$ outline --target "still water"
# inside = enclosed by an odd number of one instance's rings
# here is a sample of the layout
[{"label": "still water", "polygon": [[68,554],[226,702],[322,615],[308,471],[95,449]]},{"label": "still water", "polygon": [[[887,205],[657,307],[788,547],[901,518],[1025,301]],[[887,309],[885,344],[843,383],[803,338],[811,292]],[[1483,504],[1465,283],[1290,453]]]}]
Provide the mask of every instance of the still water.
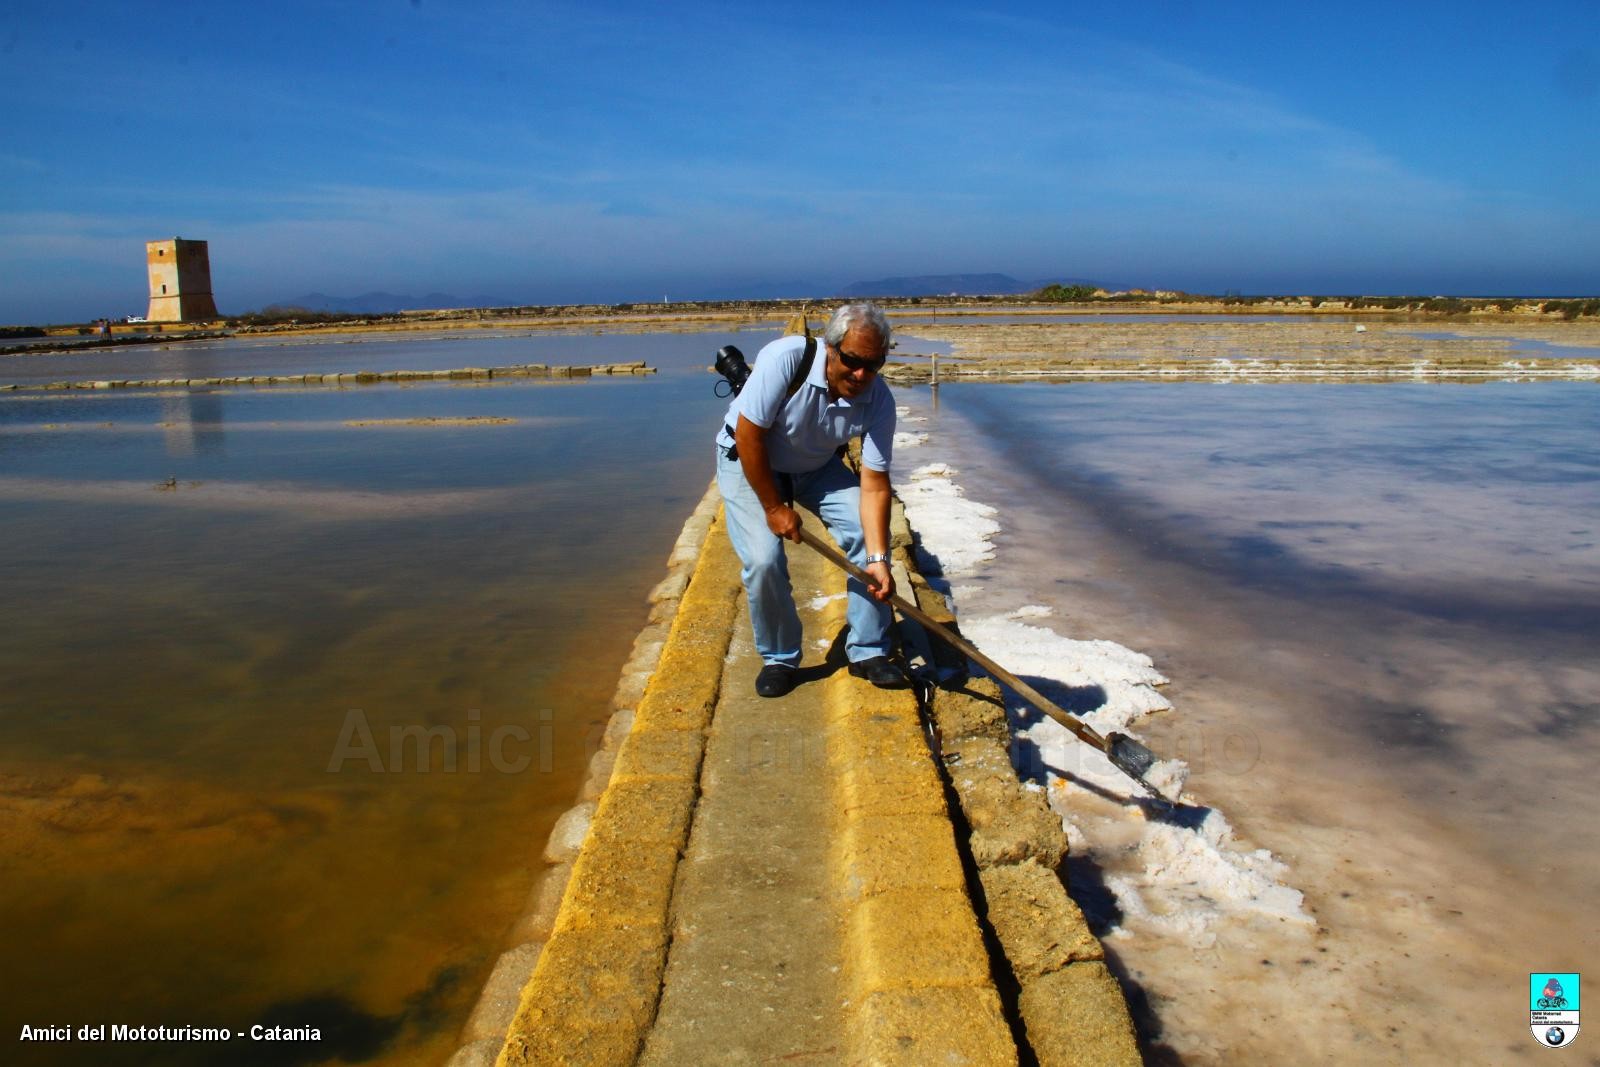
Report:
[{"label": "still water", "polygon": [[[0,644],[0,930],[0,1016],[9,1062],[219,1062],[215,1046],[19,1046],[21,1025],[318,1026],[322,1043],[270,1050],[263,1062],[425,1062],[448,1053],[531,883],[549,825],[573,798],[618,675],[678,529],[709,481],[710,438],[722,407],[702,369],[723,337],[620,335],[366,344],[363,368],[648,360],[665,372],[645,378],[89,394],[8,394],[0,404],[0,582],[7,637]],[[28,357],[0,368],[0,379],[146,375],[146,361],[318,371],[344,367],[347,344],[209,345],[206,350]],[[421,756],[422,729],[457,742],[453,771],[441,738]],[[467,425],[403,426],[414,418],[498,419]],[[238,1047],[222,1058],[243,1063],[265,1046]]]},{"label": "still water", "polygon": [[[66,380],[230,377],[503,366],[528,363],[585,365],[646,359],[652,365],[674,370],[710,365],[705,344],[712,339],[711,353],[726,339],[723,334],[641,334],[570,331],[456,330],[444,331],[377,332],[342,335],[252,335],[225,339],[178,342],[158,341],[143,345],[0,356],[0,383],[38,384]],[[755,324],[751,338],[770,339],[780,329],[769,324]]]},{"label": "still water", "polygon": [[1529,1036],[1521,995],[1531,971],[1591,969],[1600,946],[1593,910],[1600,893],[1600,803],[1592,784],[1600,749],[1600,398],[1593,383],[1442,385],[1017,384],[973,387],[963,383],[906,393],[928,441],[895,457],[900,467],[947,462],[971,498],[998,508],[993,560],[956,583],[963,618],[1003,616],[1034,604],[1029,622],[1070,638],[1111,640],[1152,656],[1174,708],[1140,727],[1152,748],[1190,764],[1189,791],[1227,814],[1245,849],[1264,848],[1288,865],[1283,881],[1304,893],[1313,926],[1235,917],[1193,944],[1143,920],[1113,891],[1120,878],[1160,890],[1164,872],[1144,866],[1133,846],[1140,824],[1074,846],[1073,888],[1113,952],[1154,1062],[1514,1062],[1549,1055]]}]

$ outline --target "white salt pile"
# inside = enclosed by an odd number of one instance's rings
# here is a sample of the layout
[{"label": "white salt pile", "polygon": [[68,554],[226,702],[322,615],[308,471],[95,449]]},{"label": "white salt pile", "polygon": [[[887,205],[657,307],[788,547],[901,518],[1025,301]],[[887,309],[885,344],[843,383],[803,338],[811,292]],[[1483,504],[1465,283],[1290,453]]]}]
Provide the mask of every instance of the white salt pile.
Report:
[{"label": "white salt pile", "polygon": [[994,508],[965,498],[961,489],[953,480],[956,471],[947,465],[934,463],[913,470],[909,484],[901,484],[898,490],[912,526],[919,535],[919,563],[925,570],[948,577],[970,571],[994,556],[990,539],[1000,529]]},{"label": "white salt pile", "polygon": [[[1155,670],[1150,658],[1111,641],[1067,639],[1046,628],[1024,624],[1014,615],[963,620],[962,633],[1013,673],[1020,676],[1042,678],[1073,688],[1099,687],[1105,691],[1105,703],[1080,718],[1102,735],[1114,731],[1128,732],[1131,725],[1152,712],[1170,710],[1171,704],[1152,687],[1167,683],[1167,679]],[[1073,747],[1083,747],[1063,728],[1055,726]],[[1032,605],[1030,618],[1040,618],[1039,605]]]},{"label": "white salt pile", "polygon": [[893,447],[897,450],[914,447],[923,443],[928,439],[928,434],[923,432],[896,432],[893,438]]},{"label": "white salt pile", "polygon": [[1206,809],[1196,826],[1152,821],[1137,844],[1137,855],[1144,868],[1143,877],[1112,874],[1105,879],[1126,914],[1138,916],[1145,924],[1202,948],[1215,945],[1217,923],[1231,915],[1256,915],[1310,924],[1302,893],[1279,882],[1288,869],[1266,850],[1243,851],[1233,844],[1233,829],[1224,816],[1214,809]]},{"label": "white salt pile", "polygon": [[[1046,782],[1050,804],[1061,815],[1075,854],[1092,856],[1122,912],[1122,920],[1110,936],[1145,933],[1202,948],[1214,945],[1220,925],[1229,919],[1274,918],[1310,926],[1301,892],[1282,883],[1288,869],[1267,851],[1240,848],[1224,815],[1182,792],[1189,768],[1182,760],[1160,760],[1145,777],[1166,796],[1183,803],[1167,816],[1127,802],[1144,792],[1098,751],[1078,741],[1067,729],[1018,700],[1011,707],[1015,755],[1022,775]],[[1155,689],[1168,682],[1147,656],[1107,640],[1072,640],[1039,623],[1054,614],[1048,605],[1027,604],[1000,614],[961,619],[962,633],[997,662],[1041,689],[1070,695],[1086,710],[1080,718],[1103,736],[1117,731],[1137,738],[1137,724],[1155,712],[1172,712],[1172,704]],[[919,533],[922,562],[947,576],[979,574],[994,555],[992,538],[1002,530],[994,508],[966,497],[949,464],[933,463],[916,469],[899,491],[912,527]],[[958,600],[975,586],[960,586],[951,591]]]}]

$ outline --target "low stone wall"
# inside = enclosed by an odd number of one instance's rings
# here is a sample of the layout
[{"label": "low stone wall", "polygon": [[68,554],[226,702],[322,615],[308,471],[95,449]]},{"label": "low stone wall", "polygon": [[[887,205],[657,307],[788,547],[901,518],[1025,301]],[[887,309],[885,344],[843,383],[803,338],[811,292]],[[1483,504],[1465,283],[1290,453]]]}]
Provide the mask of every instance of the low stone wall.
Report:
[{"label": "low stone wall", "polygon": [[[627,1040],[639,1026],[637,1003],[654,1009],[660,970],[626,947],[659,945],[664,957],[666,909],[673,881],[665,844],[672,843],[673,866],[693,807],[676,783],[695,783],[704,741],[702,716],[708,718],[720,683],[721,661],[737,609],[738,569],[728,570],[725,536],[713,566],[699,567],[722,501],[714,483],[686,522],[669,557],[667,576],[652,590],[650,619],[637,638],[612,700],[613,713],[575,805],[558,820],[542,852],[547,868],[534,886],[468,1022],[450,1067],[490,1067],[501,1054],[508,1032],[541,961],[545,961],[538,1009],[556,1014],[531,1028],[549,1038],[549,1061],[560,1060],[559,1049],[602,1039]],[[607,970],[616,980],[607,990],[594,990],[580,976],[604,942],[638,965]],[[666,665],[676,684],[660,687],[648,702],[645,692],[675,629],[685,639],[674,663]],[[627,919],[640,920],[658,908],[661,927],[659,939]],[[570,884],[576,897],[571,919],[558,933],[557,920]],[[524,1045],[510,1062],[539,1061],[541,1051]],[[602,863],[596,859],[607,847],[630,851],[627,864],[614,852]],[[641,799],[655,804],[654,816],[640,808]],[[613,778],[619,786],[601,807]],[[623,907],[622,893],[632,892],[632,902]],[[602,906],[616,909],[608,921]],[[584,1025],[599,1020],[599,1030]]]},{"label": "low stone wall", "polygon": [[575,366],[532,364],[485,368],[465,368],[430,370],[365,371],[292,375],[189,378],[75,380],[38,384],[0,384],[0,391],[73,390],[102,390],[132,388],[166,388],[281,385],[328,385],[343,386],[393,382],[522,378],[564,378],[600,375],[627,375],[652,374],[656,371],[642,362],[631,363]]},{"label": "low stone wall", "polygon": [[[1018,990],[1017,1009],[1026,1030],[1026,1043],[1042,1067],[1092,1067],[1141,1063],[1134,1027],[1120,985],[1107,969],[1103,947],[1068,893],[1059,871],[1069,849],[1060,818],[1048,807],[1042,792],[1026,790],[1018,779],[1009,756],[1010,733],[1000,689],[991,679],[970,679],[958,689],[935,689],[930,708],[941,762],[967,828],[966,851],[981,884],[980,910],[999,944]],[[910,596],[934,620],[954,629],[957,624],[944,599],[913,567],[911,531],[897,512],[894,553]],[[966,671],[966,657],[929,637],[926,651],[940,667]]]}]

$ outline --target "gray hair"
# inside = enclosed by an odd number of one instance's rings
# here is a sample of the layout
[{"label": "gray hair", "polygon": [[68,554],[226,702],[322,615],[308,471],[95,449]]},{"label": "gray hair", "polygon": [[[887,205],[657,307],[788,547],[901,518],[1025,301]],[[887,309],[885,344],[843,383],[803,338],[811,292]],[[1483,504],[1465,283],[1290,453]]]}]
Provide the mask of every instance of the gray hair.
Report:
[{"label": "gray hair", "polygon": [[853,302],[841,306],[834,314],[824,332],[825,341],[836,348],[850,329],[856,326],[865,326],[877,333],[885,351],[889,349],[893,330],[885,314],[876,304],[869,302]]}]

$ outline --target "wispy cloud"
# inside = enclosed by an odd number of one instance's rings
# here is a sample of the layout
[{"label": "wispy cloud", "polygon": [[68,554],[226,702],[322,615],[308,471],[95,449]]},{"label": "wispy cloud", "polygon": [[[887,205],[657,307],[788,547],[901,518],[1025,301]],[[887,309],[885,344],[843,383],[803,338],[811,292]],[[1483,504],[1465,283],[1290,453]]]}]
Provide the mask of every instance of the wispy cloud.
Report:
[{"label": "wispy cloud", "polygon": [[35,158],[8,153],[0,153],[0,170],[13,171],[22,171],[36,173],[42,173],[48,169],[45,163]]}]

